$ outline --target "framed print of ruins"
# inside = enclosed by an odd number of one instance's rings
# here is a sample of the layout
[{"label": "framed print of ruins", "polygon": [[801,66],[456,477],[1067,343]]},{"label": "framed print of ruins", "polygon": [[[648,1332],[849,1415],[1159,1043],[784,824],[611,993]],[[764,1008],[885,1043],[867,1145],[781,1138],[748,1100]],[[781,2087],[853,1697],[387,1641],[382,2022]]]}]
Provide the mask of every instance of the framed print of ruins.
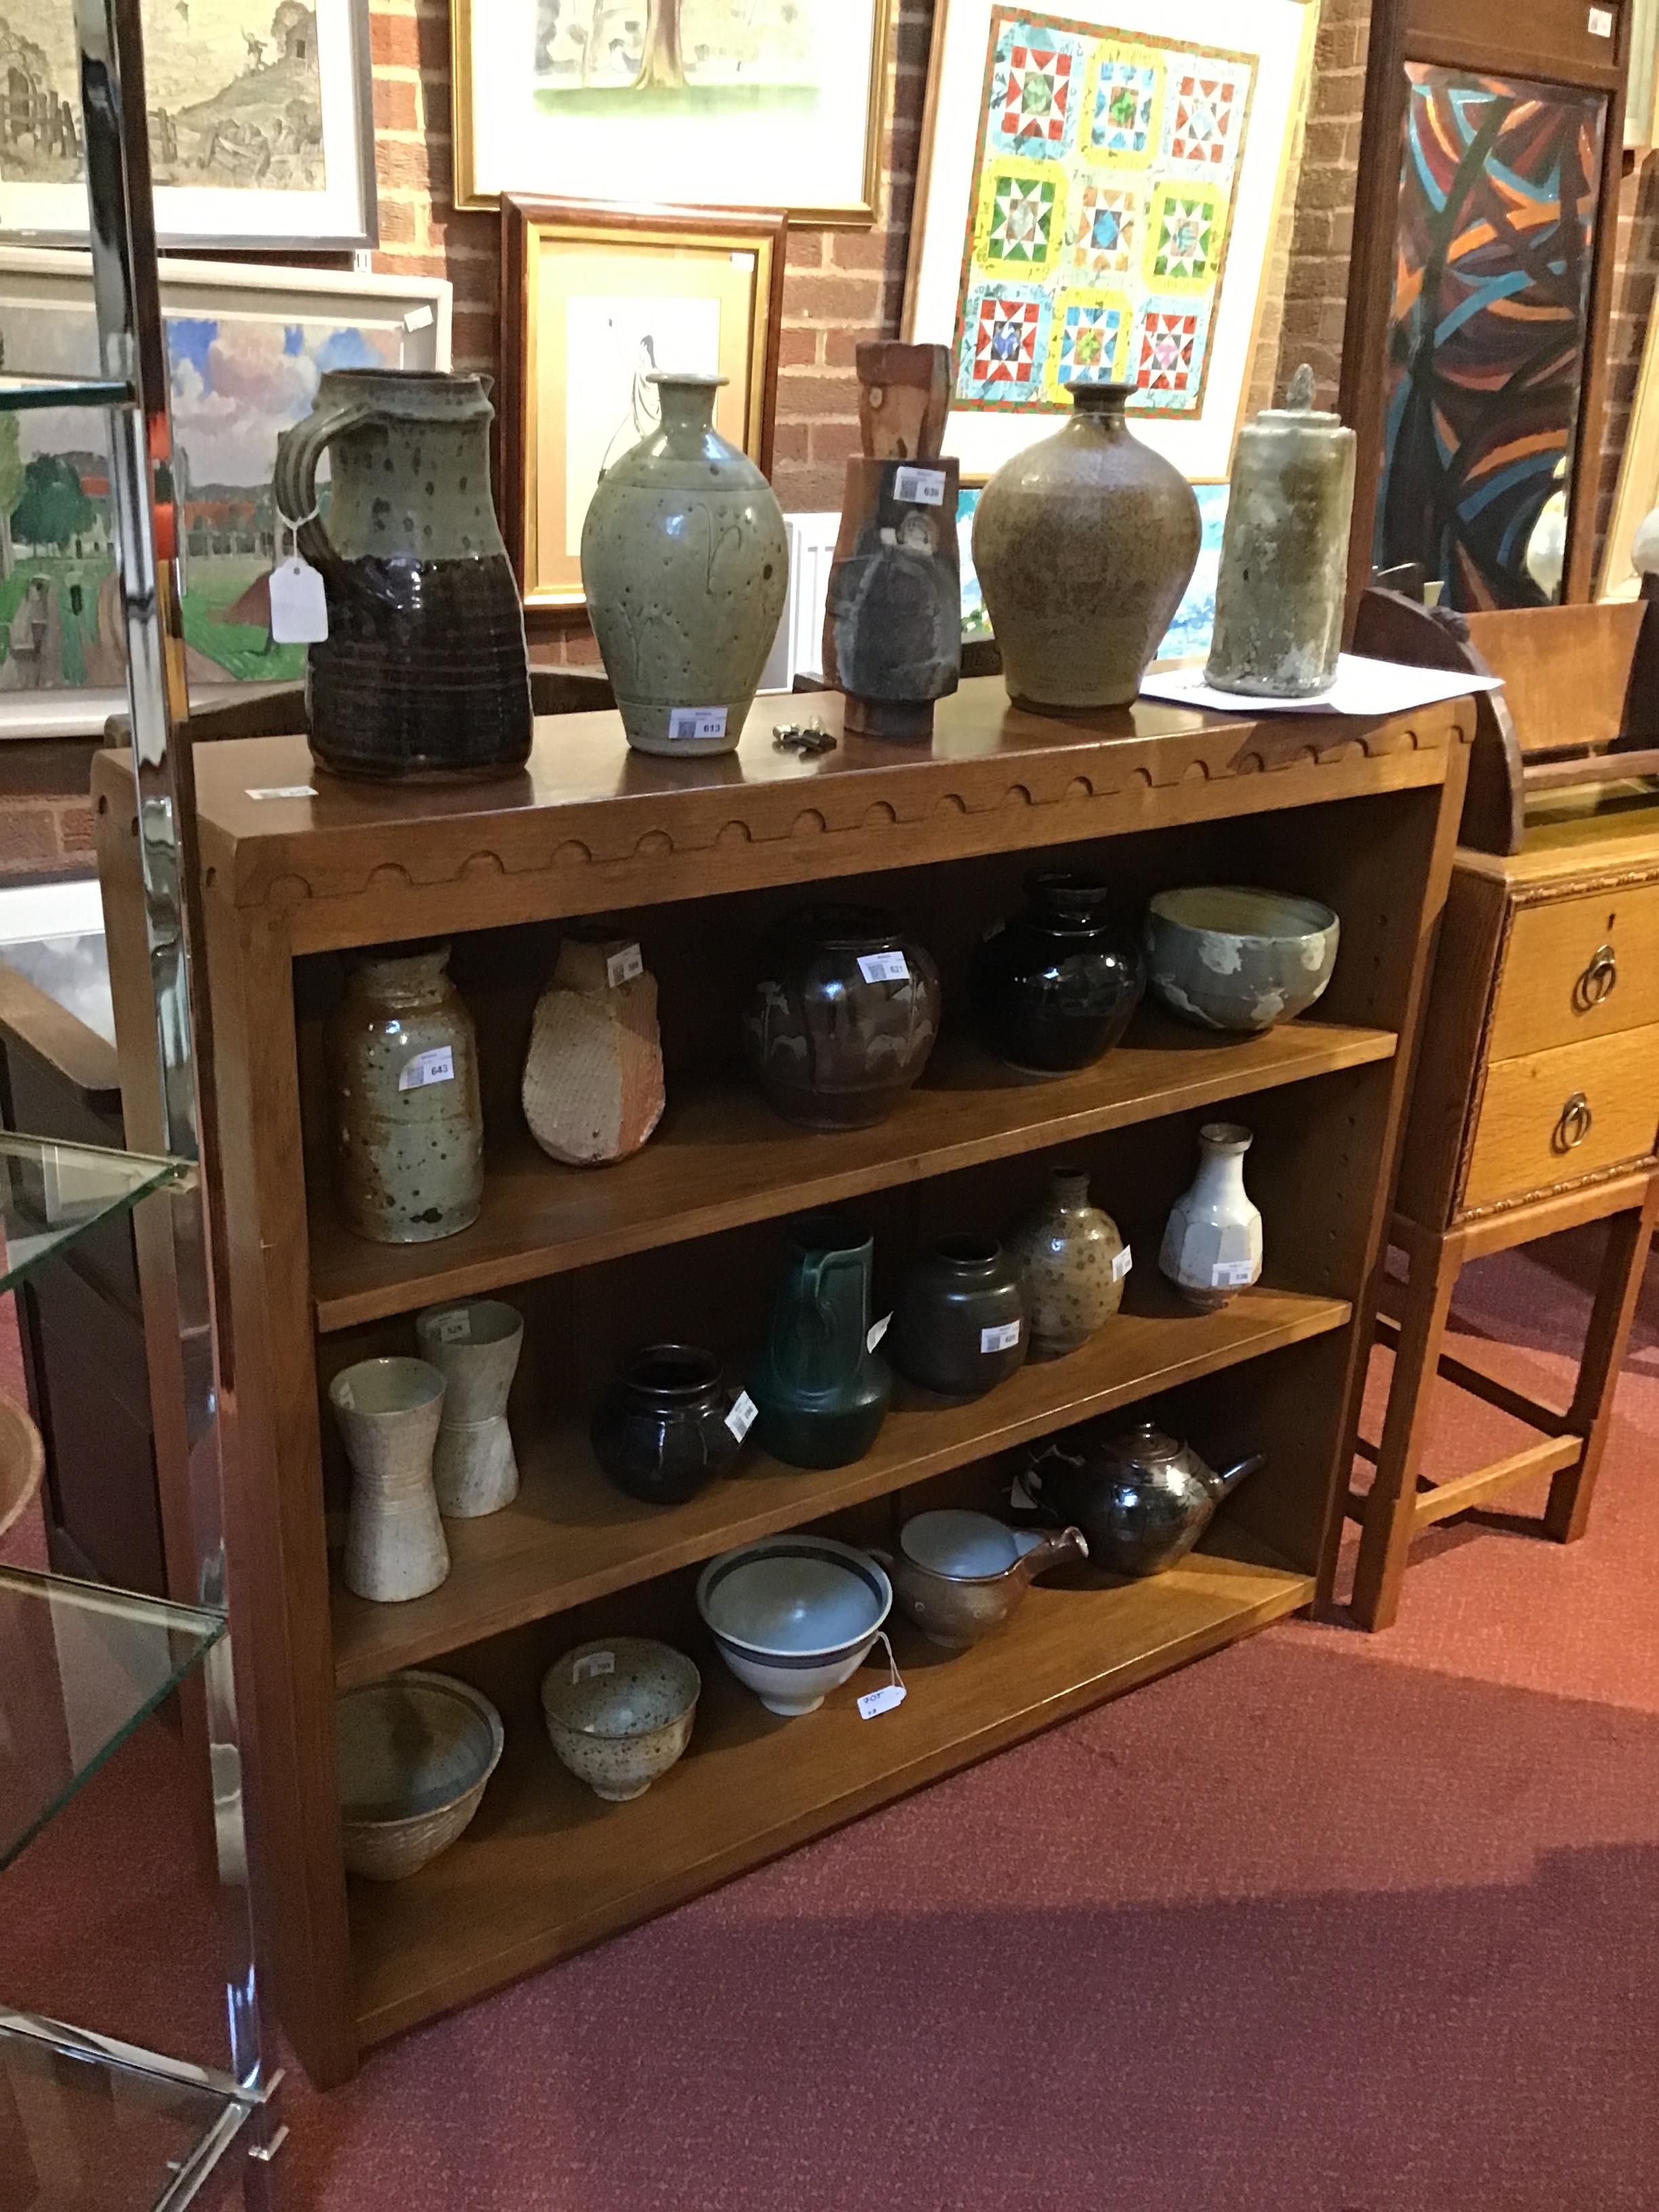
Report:
[{"label": "framed print of ruins", "polygon": [[982,477],[1070,410],[1065,386],[1073,380],[1132,383],[1136,431],[1194,479],[1225,477],[1245,394],[1317,11],[1304,0],[1078,0],[1052,12],[995,0],[943,0],[936,26],[907,295],[906,336],[952,346],[951,440],[966,478]]},{"label": "framed print of ruins", "polygon": [[[141,0],[157,235],[161,245],[271,249],[354,248],[375,243],[374,143],[367,0]],[[38,242],[85,242],[88,229],[74,9],[68,0],[51,0],[41,9],[0,10],[0,234]]]},{"label": "framed print of ruins", "polygon": [[873,219],[888,72],[890,0],[452,0],[455,200],[462,207],[495,204],[505,192],[537,198],[771,208],[786,198],[792,217],[827,223],[869,224]]}]

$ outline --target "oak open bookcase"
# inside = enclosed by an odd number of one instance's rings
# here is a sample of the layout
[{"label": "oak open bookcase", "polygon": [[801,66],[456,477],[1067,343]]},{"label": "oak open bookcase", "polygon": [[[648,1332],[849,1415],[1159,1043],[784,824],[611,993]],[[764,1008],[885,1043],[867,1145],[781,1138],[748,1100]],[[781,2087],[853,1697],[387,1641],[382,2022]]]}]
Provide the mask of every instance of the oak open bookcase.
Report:
[{"label": "oak open bookcase", "polygon": [[[302,738],[224,740],[196,750],[226,1268],[235,1565],[258,1719],[256,1809],[271,1965],[288,2030],[315,2081],[343,2081],[365,2046],[653,1914],[869,1808],[1310,1603],[1334,1567],[1364,1346],[1357,1319],[1379,1255],[1412,1037],[1462,797],[1468,702],[1382,722],[1206,716],[1164,707],[1061,722],[1012,710],[1000,679],[978,679],[942,705],[930,750],[851,738],[810,762],[772,748],[777,702],[761,702],[735,758],[670,764],[629,755],[613,714],[544,718],[524,775],[460,788],[351,787],[314,774]],[[1123,1313],[1074,1356],[1036,1364],[965,1407],[903,1388],[871,1455],[831,1474],[792,1471],[747,1449],[734,1474],[679,1508],[650,1509],[611,1489],[587,1450],[586,1411],[628,1351],[665,1335],[706,1344],[739,1376],[759,1340],[787,1216],[828,1203],[848,1206],[875,1231],[879,1312],[913,1248],[949,1228],[1007,1228],[1060,1156],[1079,1158],[1138,1255]],[[723,1671],[695,1618],[699,1564],[735,1541],[811,1522],[872,1541],[926,1503],[1005,1496],[1015,1445],[1146,1400],[1212,1459],[1265,1449],[1269,1464],[1227,1504],[1200,1552],[1171,1573],[1135,1584],[1082,1569],[1040,1584],[1002,1636],[950,1658],[895,1626],[908,1700],[869,1723],[854,1708],[867,1673],[805,1719],[776,1720]],[[1125,1045],[1083,1073],[1035,1081],[987,1060],[961,1022],[969,951],[1038,860],[1103,867],[1131,909],[1158,887],[1202,879],[1272,884],[1328,900],[1343,922],[1335,980],[1313,1016],[1254,1040],[1219,1040],[1143,1009]],[[523,1307],[527,1334],[511,1411],[525,1480],[513,1508],[448,1528],[453,1571],[437,1592],[401,1606],[353,1599],[333,1576],[346,1474],[321,1395],[342,1366],[412,1345],[414,1312],[441,1297],[495,1291]],[[328,1187],[323,1023],[339,991],[342,948],[441,934],[480,1036],[488,1170],[482,1218],[461,1236],[412,1249],[362,1243],[341,1228]],[[747,956],[776,913],[827,892],[891,909],[933,948],[945,980],[947,1029],[922,1085],[890,1121],[862,1133],[808,1133],[776,1120],[747,1084],[736,1049]],[[615,1168],[571,1170],[543,1158],[524,1130],[517,1090],[531,1015],[565,916],[621,914],[659,981],[669,1107],[651,1145]],[[335,1691],[412,1663],[469,1678],[501,1707],[508,1750],[474,1824],[452,1850],[402,1884],[349,1882],[342,1869],[332,1758]],[[690,1753],[641,1800],[605,1807],[555,1763],[538,1714],[540,1672],[579,1638],[631,1627],[682,1643],[702,1666],[705,1688]],[[1183,1310],[1158,1279],[1156,1247],[1167,1207],[1191,1177],[1198,1124],[1220,1113],[1253,1127],[1248,1181],[1266,1218],[1266,1279],[1215,1315]],[[111,761],[94,781],[125,1084],[154,1082],[136,909],[131,779]]]}]

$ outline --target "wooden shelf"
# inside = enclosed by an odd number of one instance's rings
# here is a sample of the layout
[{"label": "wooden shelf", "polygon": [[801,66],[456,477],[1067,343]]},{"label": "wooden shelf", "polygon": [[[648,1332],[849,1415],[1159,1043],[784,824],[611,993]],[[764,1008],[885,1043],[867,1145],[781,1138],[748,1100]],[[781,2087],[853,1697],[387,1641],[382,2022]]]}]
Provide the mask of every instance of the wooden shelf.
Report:
[{"label": "wooden shelf", "polygon": [[359,2036],[383,2039],[667,1908],[952,1770],[1266,1626],[1310,1601],[1315,1585],[1233,1529],[1222,1527],[1174,1571],[1139,1583],[1117,1583],[1085,1570],[1034,1588],[1007,1629],[964,1654],[945,1656],[898,1623],[893,1637],[909,1693],[902,1706],[866,1723],[854,1702],[885,1673],[878,1646],[873,1661],[815,1714],[788,1721],[769,1715],[704,1644],[692,1642],[705,1685],[692,1744],[684,1759],[641,1800],[606,1807],[557,1765],[531,1695],[507,1712],[507,1750],[474,1825],[454,1847],[409,1881],[386,1885],[352,1882],[349,1907]]},{"label": "wooden shelf", "polygon": [[333,1610],[337,1685],[343,1689],[704,1559],[732,1545],[792,1528],[1237,1363],[1344,1326],[1352,1310],[1346,1301],[1261,1285],[1212,1314],[1183,1308],[1150,1267],[1131,1279],[1129,1305],[1090,1344],[1062,1360],[1029,1364],[987,1397],[962,1405],[902,1385],[874,1449],[853,1466],[825,1472],[796,1470],[751,1452],[735,1472],[680,1507],[650,1508],[617,1492],[594,1462],[583,1429],[572,1422],[524,1446],[522,1492],[511,1508],[480,1520],[447,1523],[453,1563],[449,1579],[430,1596],[395,1606],[367,1602],[335,1584]]},{"label": "wooden shelf", "polygon": [[653,1141],[630,1159],[601,1170],[556,1164],[521,1131],[488,1158],[483,1213],[473,1227],[440,1243],[385,1247],[355,1237],[341,1225],[330,1193],[313,1194],[309,1228],[316,1326],[324,1333],[731,1228],[1331,1073],[1392,1058],[1397,1043],[1393,1031],[1312,1020],[1289,1024],[1250,1038],[1219,1040],[1152,1012],[1139,1016],[1128,1040],[1090,1069],[1052,1079],[1024,1076],[995,1062],[964,1038],[943,1040],[923,1084],[877,1127],[831,1133],[799,1129],[777,1117],[750,1085],[720,1082],[672,1101]]}]

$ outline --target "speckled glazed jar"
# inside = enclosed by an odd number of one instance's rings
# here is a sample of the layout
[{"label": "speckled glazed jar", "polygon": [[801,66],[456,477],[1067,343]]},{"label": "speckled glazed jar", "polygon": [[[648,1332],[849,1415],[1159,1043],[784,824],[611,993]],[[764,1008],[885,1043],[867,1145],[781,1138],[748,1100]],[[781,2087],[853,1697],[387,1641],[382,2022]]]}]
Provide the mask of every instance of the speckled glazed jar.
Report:
[{"label": "speckled glazed jar", "polygon": [[1076,382],[1066,386],[1075,412],[1058,432],[1024,448],[995,471],[980,499],[972,524],[974,558],[1011,696],[1018,706],[1054,714],[1130,704],[1190,581],[1200,546],[1201,522],[1193,488],[1174,466],[1132,435],[1123,413],[1133,386]]},{"label": "speckled glazed jar", "polygon": [[475,1031],[470,1015],[447,973],[448,943],[428,941],[367,951],[348,960],[346,996],[328,1025],[328,1050],[333,1095],[335,1182],[343,1218],[355,1235],[388,1244],[438,1240],[467,1228],[478,1215],[483,1189],[482,1123]]},{"label": "speckled glazed jar", "polygon": [[713,426],[714,397],[725,378],[659,374],[651,378],[660,400],[662,422],[602,475],[581,530],[581,568],[589,614],[629,743],[642,751],[675,757],[734,750],[776,633],[787,591],[787,542],[780,506],[761,469]]},{"label": "speckled glazed jar", "polygon": [[1048,1194],[1035,1212],[1007,1241],[1008,1249],[1019,1266],[1025,1301],[1031,1358],[1058,1357],[1079,1348],[1121,1309],[1127,1272],[1127,1249],[1113,1219],[1090,1202],[1087,1171],[1073,1164],[1053,1169]]}]

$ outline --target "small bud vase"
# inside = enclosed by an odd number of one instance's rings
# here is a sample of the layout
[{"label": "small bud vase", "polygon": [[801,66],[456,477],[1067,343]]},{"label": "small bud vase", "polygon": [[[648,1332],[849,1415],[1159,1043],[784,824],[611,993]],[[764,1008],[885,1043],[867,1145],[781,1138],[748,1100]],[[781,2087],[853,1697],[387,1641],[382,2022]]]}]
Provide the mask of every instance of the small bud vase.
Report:
[{"label": "small bud vase", "polygon": [[1252,1132],[1240,1124],[1212,1123],[1200,1130],[1200,1159],[1194,1182],[1170,1211],[1160,1252],[1159,1268],[1188,1303],[1204,1311],[1218,1310],[1261,1277],[1262,1260],[1262,1219],[1243,1186],[1243,1158],[1253,1141]]},{"label": "small bud vase", "polygon": [[1030,1355],[1034,1358],[1058,1358],[1080,1347],[1121,1309],[1129,1258],[1127,1247],[1111,1218],[1090,1202],[1087,1171],[1079,1165],[1061,1164],[1052,1170],[1048,1196],[1008,1240],[1008,1250],[1019,1268],[1030,1333]]}]

